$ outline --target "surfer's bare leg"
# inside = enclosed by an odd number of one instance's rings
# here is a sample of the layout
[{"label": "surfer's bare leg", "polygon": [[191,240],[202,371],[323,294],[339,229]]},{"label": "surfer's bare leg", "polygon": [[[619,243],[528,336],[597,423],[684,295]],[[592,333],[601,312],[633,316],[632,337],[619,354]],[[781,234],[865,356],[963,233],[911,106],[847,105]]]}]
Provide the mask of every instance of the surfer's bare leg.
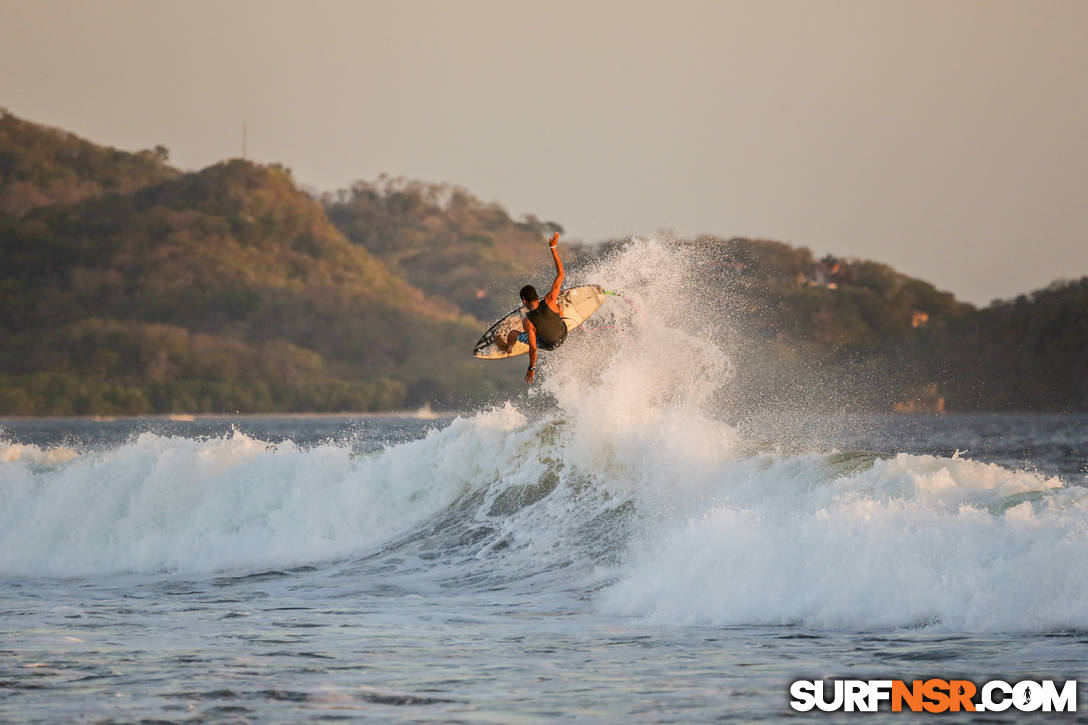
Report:
[{"label": "surfer's bare leg", "polygon": [[495,343],[503,353],[509,353],[516,341],[521,331],[515,329],[509,331],[506,336],[505,339],[501,336],[496,337]]}]

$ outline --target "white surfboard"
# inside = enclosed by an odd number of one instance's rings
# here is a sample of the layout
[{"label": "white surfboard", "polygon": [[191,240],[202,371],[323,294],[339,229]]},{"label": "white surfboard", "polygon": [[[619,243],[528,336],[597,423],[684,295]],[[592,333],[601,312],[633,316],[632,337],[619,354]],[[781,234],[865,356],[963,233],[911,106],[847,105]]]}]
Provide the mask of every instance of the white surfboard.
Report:
[{"label": "white surfboard", "polygon": [[[528,344],[518,341],[514,345],[509,353],[501,351],[495,343],[500,337],[506,337],[511,330],[524,331],[524,315],[527,310],[522,306],[513,310],[490,327],[475,345],[473,353],[475,357],[483,359],[502,359],[518,356],[529,352]],[[586,285],[572,288],[561,291],[557,301],[568,332],[579,326],[595,312],[604,302],[607,293],[598,285]]]}]

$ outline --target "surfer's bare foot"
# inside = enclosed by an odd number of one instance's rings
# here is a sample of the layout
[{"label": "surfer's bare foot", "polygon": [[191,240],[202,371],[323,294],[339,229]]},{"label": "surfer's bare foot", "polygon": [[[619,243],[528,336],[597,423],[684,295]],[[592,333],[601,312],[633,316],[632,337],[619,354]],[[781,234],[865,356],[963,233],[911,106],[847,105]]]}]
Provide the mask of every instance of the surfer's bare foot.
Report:
[{"label": "surfer's bare foot", "polygon": [[499,335],[495,337],[495,344],[500,351],[505,354],[508,354],[512,348],[513,344],[513,340],[516,340],[516,334],[507,336]]}]

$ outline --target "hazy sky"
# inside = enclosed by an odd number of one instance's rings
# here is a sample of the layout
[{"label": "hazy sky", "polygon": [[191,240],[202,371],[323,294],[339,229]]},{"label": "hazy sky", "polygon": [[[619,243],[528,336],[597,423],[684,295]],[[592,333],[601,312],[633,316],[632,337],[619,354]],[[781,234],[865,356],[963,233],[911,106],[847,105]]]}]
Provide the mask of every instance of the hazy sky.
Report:
[{"label": "hazy sky", "polygon": [[648,2],[458,1],[158,2],[0,0],[0,104],[20,117],[68,129],[97,142],[132,150],[164,144],[178,166],[192,170],[240,154],[242,121],[248,121],[250,158],[285,163],[303,185],[326,191],[383,174],[457,183],[519,215],[529,213],[564,224],[569,237],[589,240],[659,230],[773,238],[825,252],[878,259],[981,304],[1088,272],[1088,1],[921,0]]}]

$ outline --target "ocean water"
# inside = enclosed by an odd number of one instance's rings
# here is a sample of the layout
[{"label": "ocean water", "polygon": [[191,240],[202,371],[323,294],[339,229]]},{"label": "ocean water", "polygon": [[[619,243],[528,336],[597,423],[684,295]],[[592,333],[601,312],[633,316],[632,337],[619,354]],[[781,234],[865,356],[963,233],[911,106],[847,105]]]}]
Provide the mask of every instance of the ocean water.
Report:
[{"label": "ocean water", "polygon": [[[540,365],[541,383],[516,399],[452,417],[243,418],[230,420],[0,421],[0,722],[539,722],[740,722],[815,717],[822,722],[905,719],[915,715],[793,714],[787,689],[796,678],[1088,680],[1088,416],[832,416],[809,411],[733,416],[727,406],[731,366],[728,345],[698,333],[691,300],[679,296],[691,273],[662,246],[645,241],[585,275],[624,293]],[[1031,718],[1009,711],[990,720],[1016,722]]]}]

